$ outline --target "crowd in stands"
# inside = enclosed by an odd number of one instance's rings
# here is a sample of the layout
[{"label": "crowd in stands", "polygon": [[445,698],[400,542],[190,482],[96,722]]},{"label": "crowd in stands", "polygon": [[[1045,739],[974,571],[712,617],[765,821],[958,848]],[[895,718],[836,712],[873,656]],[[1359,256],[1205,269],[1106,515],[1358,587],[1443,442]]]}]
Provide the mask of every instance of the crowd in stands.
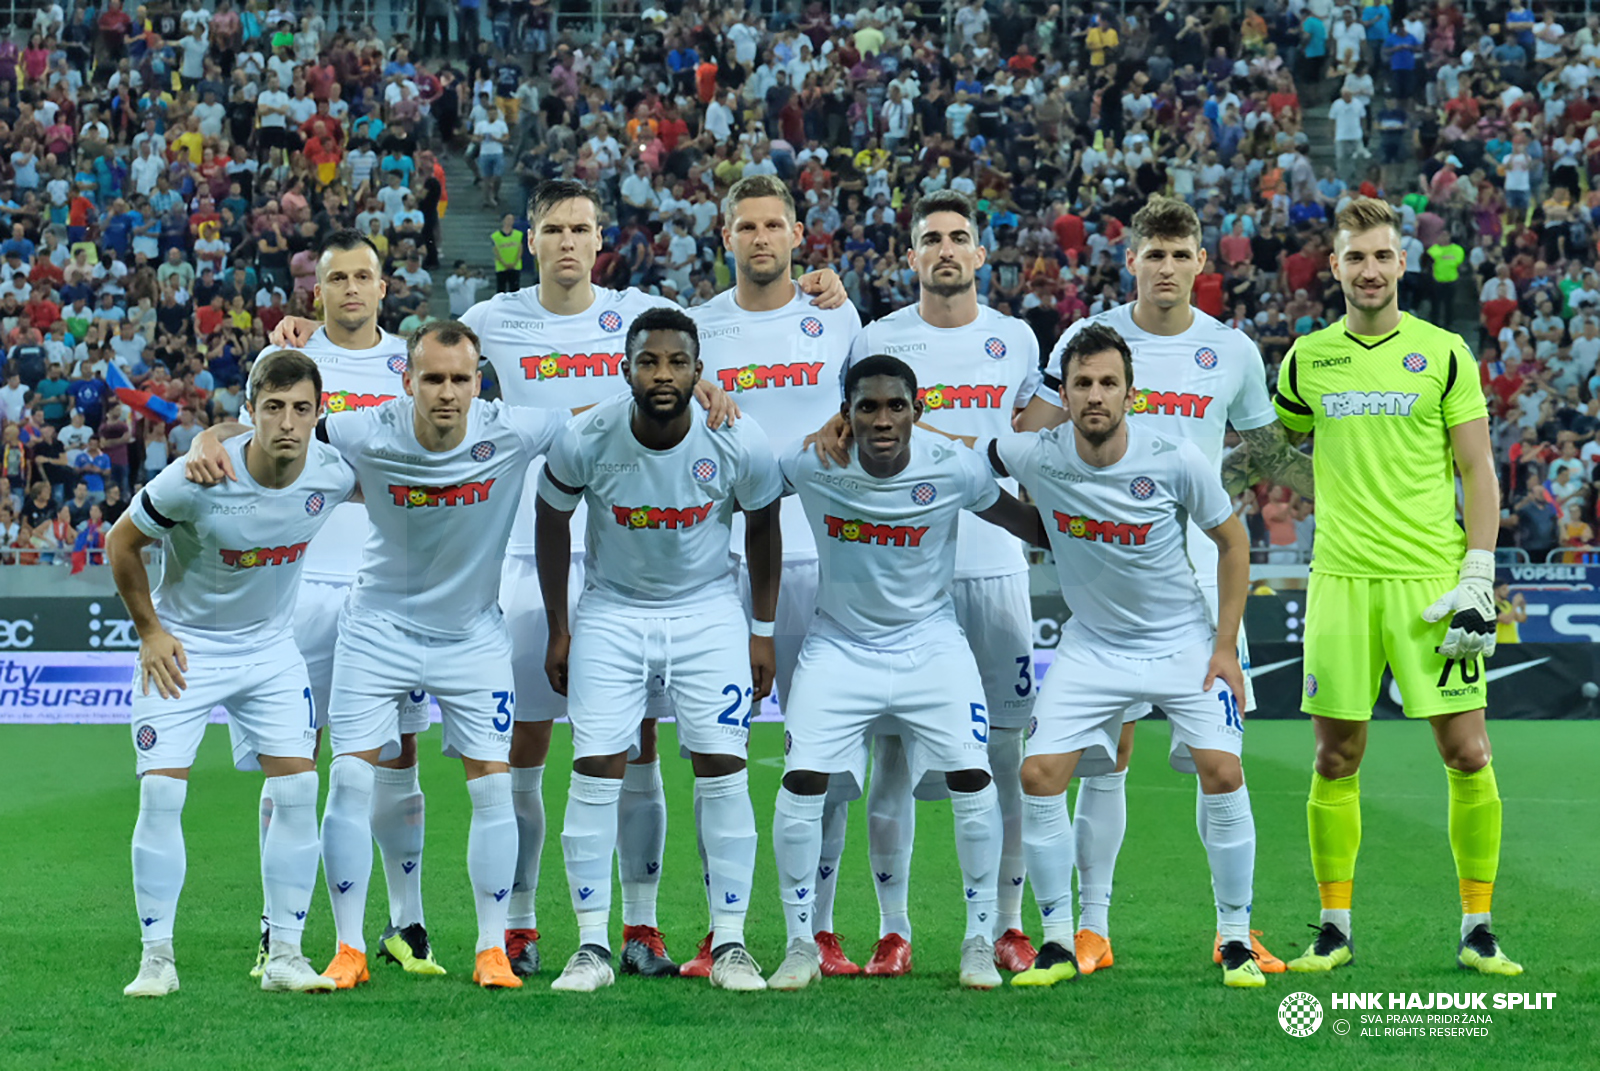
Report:
[{"label": "crowd in stands", "polygon": [[[393,7],[395,23],[381,36],[350,0],[339,10],[226,0],[124,10],[122,0],[43,5],[0,44],[0,278],[0,343],[5,351],[0,450],[0,561],[54,560],[84,539],[91,552],[114,514],[208,422],[238,414],[249,363],[283,315],[313,315],[317,237],[341,225],[369,234],[385,259],[384,327],[401,333],[499,290],[533,282],[520,206],[542,180],[573,177],[599,188],[608,212],[596,283],[647,288],[694,307],[732,284],[720,243],[720,195],[742,175],[773,173],[792,183],[806,230],[804,267],[833,267],[866,320],[917,300],[917,281],[903,258],[914,199],[946,187],[971,194],[982,212],[981,300],[1030,323],[1046,353],[1068,323],[1130,299],[1134,281],[1123,265],[1127,221],[1151,193],[1170,192],[1197,208],[1208,258],[1195,290],[1196,306],[1257,339],[1271,376],[1296,337],[1336,321],[1344,308],[1328,263],[1333,215],[1357,191],[1389,198],[1405,220],[1405,306],[1462,332],[1478,350],[1505,490],[1503,541],[1540,561],[1553,547],[1593,543],[1600,406],[1600,188],[1600,18],[1569,27],[1523,4],[1412,3],[1066,4],[1000,0],[848,7],[804,0],[744,6],[689,0],[608,3],[600,30],[562,21],[547,0],[431,0]],[[440,227],[450,202],[444,159],[470,160],[476,188],[453,193],[507,214],[478,261],[440,270]],[[1263,559],[1305,561],[1315,512],[1286,489],[1263,486],[1240,499]],[[172,408],[118,401],[122,384]]]}]

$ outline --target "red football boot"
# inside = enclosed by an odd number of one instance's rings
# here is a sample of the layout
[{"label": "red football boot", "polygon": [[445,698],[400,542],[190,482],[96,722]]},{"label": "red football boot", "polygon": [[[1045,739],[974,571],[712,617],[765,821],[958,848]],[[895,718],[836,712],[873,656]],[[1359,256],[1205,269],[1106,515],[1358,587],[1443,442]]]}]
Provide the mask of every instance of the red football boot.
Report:
[{"label": "red football boot", "polygon": [[908,940],[900,934],[891,933],[876,942],[872,956],[863,971],[867,976],[882,977],[898,977],[910,972],[912,965],[911,947]]}]

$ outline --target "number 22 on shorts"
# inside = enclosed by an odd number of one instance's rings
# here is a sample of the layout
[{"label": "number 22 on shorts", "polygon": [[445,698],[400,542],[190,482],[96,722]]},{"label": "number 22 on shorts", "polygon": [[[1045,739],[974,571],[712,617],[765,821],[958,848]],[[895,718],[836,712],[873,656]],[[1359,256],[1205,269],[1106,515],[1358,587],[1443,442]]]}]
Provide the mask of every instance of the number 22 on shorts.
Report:
[{"label": "number 22 on shorts", "polygon": [[[753,692],[753,688],[743,688],[736,684],[729,684],[722,689],[722,695],[733,697],[730,705],[720,712],[716,719],[718,724],[748,730],[754,707],[753,703],[747,703]],[[746,707],[741,721],[739,712],[741,706]]]}]

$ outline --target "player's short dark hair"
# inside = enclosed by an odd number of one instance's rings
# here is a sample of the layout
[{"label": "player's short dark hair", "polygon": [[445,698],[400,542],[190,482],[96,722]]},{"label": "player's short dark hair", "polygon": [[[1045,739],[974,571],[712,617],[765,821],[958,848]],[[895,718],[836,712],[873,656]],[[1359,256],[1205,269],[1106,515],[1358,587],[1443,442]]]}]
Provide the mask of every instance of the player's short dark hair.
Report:
[{"label": "player's short dark hair", "polygon": [[379,264],[382,264],[383,256],[369,237],[352,228],[341,228],[331,232],[322,242],[318,251],[318,259],[331,251],[348,251],[363,247],[370,250]]},{"label": "player's short dark hair", "polygon": [[1121,355],[1126,386],[1132,387],[1134,376],[1131,349],[1119,332],[1105,324],[1089,322],[1067,342],[1062,355],[1062,383],[1067,382],[1067,370],[1074,359],[1081,360],[1089,356],[1113,350]]},{"label": "player's short dark hair", "polygon": [[914,401],[917,397],[918,387],[915,371],[905,362],[888,354],[876,354],[850,365],[845,377],[844,390],[847,403],[853,401],[857,388],[861,381],[869,377],[886,376],[899,379],[906,385],[909,395]]},{"label": "player's short dark hair", "polygon": [[578,181],[562,179],[543,182],[528,200],[526,215],[531,228],[536,228],[543,216],[559,204],[574,199],[584,199],[593,203],[597,220],[602,216],[602,205],[598,191],[594,187]]},{"label": "player's short dark hair", "polygon": [[913,235],[919,225],[930,215],[939,212],[951,212],[966,218],[976,240],[977,234],[977,215],[975,206],[971,198],[958,190],[946,189],[922,197],[914,203],[910,224]]},{"label": "player's short dark hair", "polygon": [[1197,246],[1201,243],[1202,234],[1200,221],[1194,209],[1182,200],[1158,195],[1152,197],[1135,213],[1130,222],[1131,245],[1136,251],[1146,240],[1193,240]]},{"label": "player's short dark hair", "polygon": [[697,324],[688,314],[679,308],[656,306],[645,311],[633,319],[625,339],[625,354],[631,362],[642,347],[645,336],[650,332],[659,330],[680,332],[689,340],[688,350],[694,359],[698,361],[700,354],[700,343]]},{"label": "player's short dark hair", "polygon": [[407,354],[408,366],[414,366],[416,356],[423,342],[430,338],[436,340],[439,345],[449,348],[457,346],[464,342],[470,343],[476,356],[481,359],[481,343],[479,337],[470,327],[457,320],[437,320],[428,323],[417,329],[407,341]]},{"label": "player's short dark hair", "polygon": [[313,359],[298,350],[280,349],[262,355],[253,363],[246,386],[246,400],[253,406],[262,392],[286,390],[303,381],[311,381],[319,405],[322,397],[322,380],[319,368]]},{"label": "player's short dark hair", "polygon": [[774,175],[760,174],[742,178],[733,184],[725,198],[723,205],[723,216],[731,223],[737,205],[747,199],[770,197],[778,199],[783,203],[788,221],[792,224],[797,220],[797,210],[794,198],[787,184]]}]

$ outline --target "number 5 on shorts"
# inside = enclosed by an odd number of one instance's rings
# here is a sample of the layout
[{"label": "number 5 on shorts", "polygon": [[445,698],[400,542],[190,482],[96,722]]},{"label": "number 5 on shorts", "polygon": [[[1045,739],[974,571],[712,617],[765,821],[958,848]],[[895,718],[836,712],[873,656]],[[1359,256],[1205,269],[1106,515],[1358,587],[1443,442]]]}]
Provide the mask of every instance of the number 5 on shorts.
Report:
[{"label": "number 5 on shorts", "polygon": [[981,743],[987,743],[988,735],[988,724],[986,716],[986,708],[983,704],[971,703],[971,721],[977,724],[972,731],[974,738]]},{"label": "number 5 on shorts", "polygon": [[491,723],[494,730],[501,733],[509,731],[512,722],[515,701],[514,692],[504,691],[492,692],[492,697],[497,700],[496,716],[492,718]]}]

